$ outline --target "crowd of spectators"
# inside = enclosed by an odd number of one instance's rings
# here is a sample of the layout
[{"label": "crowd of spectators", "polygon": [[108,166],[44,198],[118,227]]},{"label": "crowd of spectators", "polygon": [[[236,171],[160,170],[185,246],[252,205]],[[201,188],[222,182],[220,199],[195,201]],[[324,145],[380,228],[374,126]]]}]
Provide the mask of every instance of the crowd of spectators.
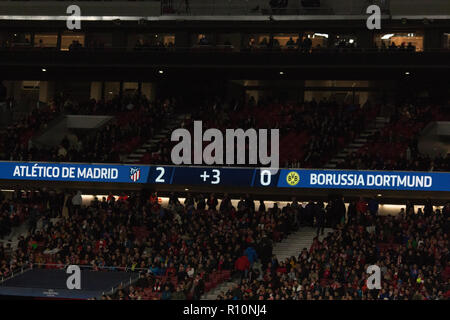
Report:
[{"label": "crowd of spectators", "polygon": [[[150,101],[144,95],[117,96],[110,100],[79,102],[70,98],[59,96],[47,106],[38,106],[29,115],[10,126],[0,138],[0,159],[27,161],[123,162],[127,155],[146,142],[166,125],[171,116],[182,104],[191,116],[178,125],[193,131],[193,120],[202,120],[204,129],[217,128],[223,131],[229,128],[255,129],[266,128],[280,130],[280,163],[282,167],[321,168],[364,132],[385,109],[389,111],[389,124],[369,137],[366,144],[337,163],[336,169],[347,169],[449,171],[450,155],[429,156],[419,151],[418,143],[420,133],[430,122],[450,119],[448,105],[414,104],[378,105],[368,101],[363,105],[339,103],[331,99],[315,100],[293,103],[270,98],[262,98],[257,102],[252,98],[245,102],[232,99],[219,98],[201,99],[194,104],[181,103],[173,98]],[[63,114],[78,114],[113,115],[114,119],[101,128],[87,132],[83,130],[71,130],[58,146],[50,148],[33,143],[33,138],[46,129],[51,121]],[[174,144],[168,135],[158,141],[156,148],[144,154],[139,163],[172,164],[170,154]]]},{"label": "crowd of spectators", "polygon": [[314,47],[311,39],[309,34],[309,36],[297,37],[295,41],[291,36],[284,46],[281,45],[278,39],[272,36],[268,37],[263,37],[258,43],[252,36],[249,40],[246,46],[242,48],[242,51],[252,51],[271,50],[275,51],[280,50],[297,51],[305,53],[317,52],[326,49],[318,44]]},{"label": "crowd of spectators", "polygon": [[[382,110],[390,110],[390,122],[386,127],[368,138],[368,142],[356,152],[350,154],[336,165],[338,169],[371,169],[378,170],[449,171],[449,155],[432,157],[419,152],[418,144],[419,134],[426,125],[433,121],[449,119],[449,109],[444,105],[401,105],[384,106],[367,103],[362,106],[338,103],[332,100],[312,101],[297,104],[280,102],[275,99],[261,99],[257,103],[252,99],[245,103],[233,100],[215,98],[197,104],[197,108],[191,110],[191,117],[183,121],[180,126],[193,132],[193,120],[202,120],[203,130],[210,128],[217,128],[223,131],[228,128],[256,129],[263,128],[280,129],[280,165],[284,167],[305,168],[320,168],[366,130]],[[140,163],[171,164],[170,152],[174,144],[167,136],[159,142],[155,150],[144,155]],[[216,117],[209,117],[212,113]]]},{"label": "crowd of spectators", "polygon": [[0,137],[0,159],[5,160],[27,160],[28,156],[28,148],[29,142],[32,137],[46,128],[47,124],[57,117],[59,112],[52,107],[41,109],[37,107],[27,115],[6,128],[5,132]]},{"label": "crowd of spectators", "polygon": [[[351,203],[347,210],[341,197],[330,199],[325,207],[322,202],[313,202],[303,205],[294,199],[281,209],[275,204],[268,209],[262,200],[257,207],[249,194],[242,196],[235,208],[226,193],[220,203],[215,195],[187,195],[183,203],[172,193],[167,207],[161,207],[156,194],[146,195],[139,193],[114,197],[110,195],[101,199],[94,198],[89,205],[82,205],[81,192],[69,194],[45,190],[27,192],[16,191],[11,200],[2,200],[2,211],[25,212],[30,222],[28,235],[20,237],[17,247],[13,249],[10,244],[0,246],[1,274],[5,276],[21,267],[63,268],[71,263],[96,270],[139,272],[139,279],[132,286],[119,288],[115,293],[102,298],[124,300],[147,299],[199,299],[207,291],[232,277],[240,283],[219,295],[219,299],[269,300],[330,299],[356,300],[377,299],[449,299],[450,268],[448,264],[450,201],[440,210],[434,210],[431,201],[427,200],[424,208],[418,208],[409,202],[396,216],[379,216],[377,199],[360,199]],[[272,252],[273,245],[301,227],[317,225],[317,234],[323,233],[323,225],[335,229],[321,240],[317,237],[310,248],[304,248],[298,255],[279,262]],[[382,270],[382,289],[368,291],[366,268],[374,263]],[[38,220],[41,227],[35,227]]]},{"label": "crowd of spectators", "polygon": [[[173,112],[177,102],[173,99],[157,100],[151,103],[144,95],[136,95],[122,97],[116,96],[110,100],[90,100],[86,102],[78,102],[68,97],[57,97],[47,106],[36,107],[30,114],[7,128],[5,134],[0,139],[0,158],[6,160],[33,161],[110,162],[121,162],[126,155],[145,142],[164,126],[166,118]],[[63,114],[102,115],[113,115],[114,119],[102,127],[92,132],[88,132],[81,130],[70,130],[58,146],[50,147],[41,146],[33,142],[32,138],[47,128],[50,122]]]},{"label": "crowd of spectators", "polygon": [[384,41],[382,41],[379,50],[383,51],[394,52],[414,52],[416,51],[416,47],[410,42],[408,42],[408,44],[405,43],[407,42],[403,42],[399,45],[395,45],[397,44],[395,42],[391,42],[388,46]]},{"label": "crowd of spectators", "polygon": [[[20,226],[24,223],[27,223],[28,231],[32,233],[36,230],[38,220],[46,213],[50,217],[56,217],[64,202],[64,193],[54,191],[45,189],[37,190],[25,191],[17,187],[12,193],[12,197],[6,197],[4,193],[0,191],[0,240],[9,238],[13,229]],[[15,254],[9,241],[0,242],[0,276],[7,276],[13,271],[24,265],[15,258]],[[32,243],[28,244],[32,247],[36,246]]]},{"label": "crowd of spectators", "polygon": [[[181,126],[193,132],[193,120],[202,120],[203,130],[210,128],[216,128],[224,132],[227,128],[257,129],[279,129],[280,137],[279,145],[280,149],[280,165],[287,167],[319,167],[325,163],[348,143],[358,136],[377,115],[379,107],[374,105],[366,104],[362,106],[338,103],[333,101],[323,100],[318,102],[314,100],[298,104],[290,103],[282,103],[274,99],[260,100],[256,103],[252,98],[246,103],[216,99],[216,100],[199,103],[199,107],[192,111],[191,118],[184,121]],[[156,153],[149,157],[145,157],[144,161],[159,163],[169,162],[172,144],[166,140],[162,140]],[[212,113],[216,117],[210,117]]]},{"label": "crowd of spectators", "polygon": [[167,50],[174,49],[174,44],[173,42],[169,42],[165,43],[164,42],[159,40],[155,42],[151,42],[140,38],[136,41],[134,48],[135,51],[143,51],[147,50],[158,51],[163,51]]},{"label": "crowd of spectators", "polygon": [[211,274],[234,270],[235,262],[248,247],[253,247],[264,260],[271,259],[272,241],[281,241],[295,226],[295,212],[280,209],[276,207],[266,210],[264,206],[256,210],[250,196],[243,197],[235,209],[226,194],[219,205],[217,199],[213,194],[207,197],[200,195],[193,196],[188,195],[183,205],[174,194],[170,199],[168,207],[164,208],[159,204],[155,195],[147,199],[142,194],[123,195],[116,199],[111,195],[102,199],[95,199],[87,206],[80,205],[81,194],[66,196],[65,206],[60,202],[46,200],[47,207],[57,203],[56,210],[43,209],[39,214],[42,227],[31,229],[27,235],[19,238],[18,249],[1,259],[4,273],[22,266],[45,264],[47,268],[61,268],[69,264],[89,266],[95,270],[100,270],[106,267],[111,270],[141,271],[142,279],[136,284],[136,288],[119,290],[115,298],[133,299],[133,295],[146,299],[169,299],[181,290],[186,297],[197,299],[207,290]]},{"label": "crowd of spectators", "polygon": [[387,126],[380,131],[369,137],[367,143],[358,150],[348,155],[348,157],[337,164],[337,169],[360,169],[383,170],[401,170],[424,171],[450,171],[450,154],[442,155],[431,157],[420,152],[418,144],[421,132],[431,121],[443,121],[450,120],[450,109],[448,105],[442,105],[436,106],[427,104],[423,105],[415,104],[407,104],[405,105],[394,105],[389,108],[391,112],[390,121]]},{"label": "crowd of spectators", "polygon": [[[310,248],[304,248],[297,257],[288,258],[284,261],[273,260],[266,264],[253,263],[248,272],[239,283],[226,292],[222,292],[218,298],[225,300],[405,300],[450,300],[449,232],[450,202],[441,210],[434,211],[428,204],[424,210],[415,211],[413,206],[395,216],[374,216],[356,211],[356,215],[338,226],[321,241],[317,237]],[[381,270],[381,289],[368,289],[366,268],[370,265],[378,265]]]},{"label": "crowd of spectators", "polygon": [[61,143],[51,154],[54,160],[62,161],[83,162],[122,162],[125,156],[133,152],[136,148],[145,143],[156,133],[163,128],[167,119],[175,107],[176,103],[174,99],[159,100],[151,102],[143,96],[135,96],[128,100],[120,102],[114,99],[108,103],[100,102],[91,101],[90,105],[84,105],[84,110],[103,110],[101,114],[108,114],[108,109],[110,115],[112,110],[118,110],[113,115],[115,116],[114,120],[92,134],[87,134],[81,139],[74,135],[68,135]]}]

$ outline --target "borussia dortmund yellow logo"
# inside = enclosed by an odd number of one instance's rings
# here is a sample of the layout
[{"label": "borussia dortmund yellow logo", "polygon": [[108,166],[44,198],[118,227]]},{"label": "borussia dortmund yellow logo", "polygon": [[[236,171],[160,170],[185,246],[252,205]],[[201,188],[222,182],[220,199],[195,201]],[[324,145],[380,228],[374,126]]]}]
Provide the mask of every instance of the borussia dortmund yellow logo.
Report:
[{"label": "borussia dortmund yellow logo", "polygon": [[293,171],[290,171],[286,177],[286,180],[289,185],[293,186],[297,185],[300,179],[300,178],[297,172]]}]

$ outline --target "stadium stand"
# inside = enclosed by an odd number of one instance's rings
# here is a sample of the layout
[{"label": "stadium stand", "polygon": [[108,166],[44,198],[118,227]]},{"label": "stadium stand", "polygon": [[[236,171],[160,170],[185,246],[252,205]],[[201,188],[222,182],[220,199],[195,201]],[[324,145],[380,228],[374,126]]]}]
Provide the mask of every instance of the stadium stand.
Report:
[{"label": "stadium stand", "polygon": [[[389,122],[386,127],[370,136],[366,144],[337,163],[336,169],[361,169],[431,171],[448,171],[449,155],[439,155],[433,158],[419,152],[417,143],[420,132],[430,122],[450,119],[449,108],[445,105],[419,104],[376,105],[369,102],[362,106],[338,103],[332,100],[312,101],[301,103],[282,103],[272,99],[263,100],[256,103],[251,99],[246,103],[216,99],[182,107],[174,98],[152,101],[139,94],[122,98],[116,97],[110,101],[98,101],[92,100],[85,103],[77,103],[69,98],[53,103],[47,108],[33,110],[30,115],[9,127],[0,142],[2,159],[9,160],[88,162],[129,162],[128,156],[154,136],[168,123],[175,110],[183,108],[191,113],[179,125],[193,132],[193,120],[201,120],[204,128],[217,128],[223,131],[227,128],[280,128],[280,164],[287,168],[321,168],[362,133],[376,118],[384,110],[388,110]],[[52,119],[56,118],[60,114],[114,114],[114,120],[102,128],[90,134],[72,133],[64,138],[58,146],[50,150],[32,144],[32,137],[41,133]],[[170,153],[174,143],[170,141],[170,136],[163,136],[155,143],[156,147],[145,152],[137,163],[171,164]],[[212,113],[217,116],[211,118]]]},{"label": "stadium stand", "polygon": [[450,154],[444,155],[439,155],[433,159],[426,155],[421,154],[418,149],[419,134],[426,125],[433,121],[445,121],[450,119],[449,107],[443,105],[439,106],[412,104],[406,104],[404,105],[394,106],[391,110],[390,123],[380,132],[378,132],[369,138],[367,143],[347,158],[338,163],[337,168],[342,169],[354,168],[356,169],[387,170],[438,171],[450,171]]},{"label": "stadium stand", "polygon": [[[80,265],[94,271],[139,273],[139,279],[130,285],[119,286],[112,294],[105,293],[101,299],[174,299],[200,299],[203,294],[230,280],[239,283],[229,291],[219,294],[218,299],[344,299],[446,299],[450,298],[448,255],[448,220],[450,212],[450,201],[441,209],[434,210],[431,202],[416,210],[410,203],[399,214],[392,216],[379,216],[371,203],[362,198],[345,209],[341,198],[332,201],[325,207],[319,202],[311,202],[304,206],[295,201],[282,208],[259,206],[257,210],[250,195],[242,196],[235,209],[226,195],[218,205],[217,196],[187,195],[183,205],[174,194],[170,197],[168,208],[161,207],[154,196],[144,200],[140,194],[122,195],[116,199],[111,195],[100,200],[96,198],[87,206],[78,206],[77,195],[67,195],[65,205],[61,200],[64,196],[45,191],[37,192],[35,200],[13,200],[31,205],[39,200],[46,210],[37,210],[37,215],[42,222],[40,229],[31,228],[27,235],[20,237],[16,248],[7,250],[1,245],[2,276],[7,277],[13,270],[28,267],[35,269],[61,269],[70,264]],[[273,254],[273,245],[305,226],[316,226],[318,236],[322,225],[335,228],[327,235],[315,238],[310,248],[306,248],[296,256],[279,262]],[[364,274],[367,265],[375,263],[381,267],[384,281],[382,291],[367,291]]]},{"label": "stadium stand", "polygon": [[[293,212],[283,213],[279,210],[255,211],[251,206],[249,199],[243,200],[236,209],[225,200],[218,209],[217,201],[213,195],[207,200],[200,195],[196,199],[189,197],[183,206],[174,196],[170,202],[169,208],[162,208],[159,204],[144,201],[141,206],[137,197],[122,197],[116,202],[112,196],[101,200],[94,200],[90,206],[80,207],[72,203],[75,196],[68,198],[68,211],[63,214],[61,205],[56,216],[47,211],[41,212],[43,229],[37,230],[33,229],[27,236],[19,238],[17,250],[1,257],[3,277],[6,277],[13,269],[31,265],[45,265],[45,268],[61,268],[72,263],[91,267],[95,270],[108,267],[121,271],[148,271],[152,277],[164,283],[170,280],[169,287],[173,292],[177,284],[183,287],[183,291],[192,293],[189,297],[198,299],[204,292],[229,277],[235,261],[242,253],[248,244],[257,245],[268,237],[278,242],[291,231]],[[147,296],[159,296],[161,292],[157,291]]]},{"label": "stadium stand", "polygon": [[[165,121],[172,111],[174,101],[169,99],[151,102],[143,96],[137,95],[121,99],[117,96],[110,101],[97,101],[93,100],[83,103],[74,102],[70,97],[56,100],[48,106],[35,109],[24,119],[18,121],[6,129],[6,133],[0,141],[2,159],[9,160],[35,161],[104,162],[121,162],[121,155],[131,153],[135,148],[147,140],[164,125]],[[114,120],[93,133],[72,132],[64,138],[58,146],[50,149],[33,144],[32,137],[42,133],[52,120],[62,114],[95,115],[114,114]]]},{"label": "stadium stand", "polygon": [[[247,104],[217,100],[201,104],[203,107],[194,109],[190,119],[185,120],[183,126],[193,132],[192,122],[201,120],[205,131],[209,128],[216,128],[224,132],[228,128],[241,128],[245,130],[249,128],[275,128],[280,130],[280,163],[286,167],[311,167],[324,163],[341,148],[350,141],[376,116],[378,107],[367,105],[362,107],[336,103],[331,101],[311,101],[300,104],[276,102],[270,99],[256,103],[251,99]],[[154,154],[143,159],[158,163],[170,158],[171,147],[160,148],[158,150],[165,150],[165,154]],[[215,118],[210,118],[210,114],[216,114]],[[167,144],[168,140],[162,143]]]},{"label": "stadium stand", "polygon": [[[450,0],[374,0],[356,1],[284,0],[208,1],[202,0],[98,1],[0,1],[0,251],[0,299],[52,299],[157,300],[157,307],[166,304],[158,300],[241,300],[250,305],[255,300],[450,300],[449,230],[450,212],[450,98],[449,81],[450,23]],[[279,158],[275,174],[264,163],[238,163],[234,165],[176,164],[171,158],[173,130],[181,127],[193,133],[195,121],[201,121],[203,134],[207,129],[279,129]],[[66,283],[68,266],[80,267],[83,290],[72,290]],[[381,288],[369,288],[367,267],[377,265],[381,270]],[[259,159],[263,147],[258,143]],[[264,148],[271,153],[272,143]]]},{"label": "stadium stand", "polygon": [[[275,260],[265,266],[253,269],[249,276],[230,290],[219,295],[219,299],[234,300],[404,300],[422,300],[449,299],[450,295],[449,286],[450,266],[448,262],[448,205],[444,212],[430,212],[402,213],[394,217],[374,217],[358,214],[346,224],[339,227],[320,241],[316,238],[310,249],[305,248],[299,255],[280,262]],[[361,276],[365,272],[367,265],[376,264],[382,269],[383,283],[381,290],[368,290],[365,278]]]}]

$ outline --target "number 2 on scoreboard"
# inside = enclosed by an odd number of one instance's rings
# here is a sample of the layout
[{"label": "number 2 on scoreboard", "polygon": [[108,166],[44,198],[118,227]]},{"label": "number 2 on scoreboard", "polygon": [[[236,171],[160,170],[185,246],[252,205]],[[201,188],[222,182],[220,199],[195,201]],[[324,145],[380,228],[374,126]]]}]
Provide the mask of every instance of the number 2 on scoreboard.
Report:
[{"label": "number 2 on scoreboard", "polygon": [[161,178],[163,177],[165,173],[165,169],[162,167],[157,167],[156,170],[157,170],[161,173],[159,175],[155,180],[155,182],[161,183],[165,183],[165,179]]}]

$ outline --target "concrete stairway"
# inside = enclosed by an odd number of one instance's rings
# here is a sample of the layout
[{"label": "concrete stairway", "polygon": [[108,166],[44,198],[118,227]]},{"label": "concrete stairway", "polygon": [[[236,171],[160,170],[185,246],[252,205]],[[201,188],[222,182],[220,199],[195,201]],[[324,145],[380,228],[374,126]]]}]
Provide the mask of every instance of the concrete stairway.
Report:
[{"label": "concrete stairway", "polygon": [[145,143],[135,150],[125,158],[124,163],[136,163],[140,161],[144,155],[148,152],[153,152],[157,151],[158,146],[158,142],[167,137],[170,141],[170,136],[173,130],[179,128],[181,123],[187,116],[186,114],[181,114],[183,115],[174,116],[171,118],[167,119],[167,124],[164,128]]},{"label": "concrete stairway", "polygon": [[12,246],[10,247],[14,250],[17,249],[18,241],[19,237],[22,236],[26,236],[27,232],[29,228],[29,224],[28,221],[24,222],[24,223],[17,227],[13,227],[9,235],[6,236],[2,239],[0,239],[0,243],[2,243],[6,246],[8,243]]},{"label": "concrete stairway", "polygon": [[240,280],[238,277],[237,279],[233,279],[231,280],[218,285],[217,287],[204,294],[201,298],[201,300],[216,300],[218,295],[222,292],[226,292],[230,289],[236,284],[239,284]]},{"label": "concrete stairway", "polygon": [[383,128],[389,123],[389,119],[384,117],[376,117],[375,121],[357,138],[333,158],[323,167],[330,169],[336,168],[337,164],[342,161],[346,159],[347,156],[356,151],[362,147],[367,143],[369,137],[380,131]]},{"label": "concrete stairway", "polygon": [[[314,237],[316,237],[316,228],[310,227],[303,227],[298,231],[290,235],[286,238],[280,242],[275,244],[273,249],[273,253],[277,258],[279,262],[283,261],[287,258],[293,256],[297,257],[301,251],[305,248],[309,249],[313,242]],[[327,233],[333,230],[330,228],[324,228],[324,235],[319,235],[319,240],[323,240]]]},{"label": "concrete stairway", "polygon": [[[297,257],[301,251],[305,248],[309,249],[311,245],[316,234],[316,229],[312,227],[302,227],[299,231],[288,236],[287,238],[280,242],[275,244],[273,249],[273,253],[278,259],[278,261],[282,261],[287,258],[293,256]],[[222,292],[226,292],[236,284],[240,282],[239,278],[231,280],[227,282],[222,283],[215,288],[206,293],[202,296],[201,300],[213,300],[217,299],[218,294]],[[324,236],[320,235],[319,238],[321,241],[327,234],[333,230],[330,228],[324,228]]]},{"label": "concrete stairway", "polygon": [[[3,239],[0,239],[0,243],[2,243],[5,245],[10,242],[12,248],[16,250],[19,240],[20,236],[27,237],[30,225],[28,220],[17,227],[13,227],[9,235],[4,237]],[[42,231],[44,227],[43,221],[42,217],[37,220],[35,232],[38,231]],[[56,223],[60,218],[51,218],[50,221],[52,224]]]}]

